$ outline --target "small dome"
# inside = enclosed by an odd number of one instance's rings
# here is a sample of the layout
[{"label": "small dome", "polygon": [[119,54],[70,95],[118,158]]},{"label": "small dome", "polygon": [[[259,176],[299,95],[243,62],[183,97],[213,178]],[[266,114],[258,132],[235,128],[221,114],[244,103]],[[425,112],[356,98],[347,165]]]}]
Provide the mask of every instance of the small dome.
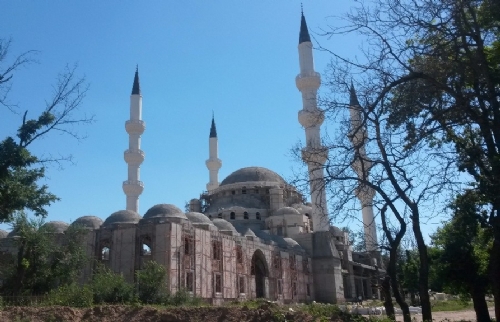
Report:
[{"label": "small dome", "polygon": [[302,248],[298,243],[298,242],[291,238],[285,237],[283,239],[289,247],[293,248],[294,249],[302,249]]},{"label": "small dome", "polygon": [[242,236],[244,236],[247,237],[245,236],[257,237],[255,233],[249,228],[243,233],[242,232]]},{"label": "small dome", "polygon": [[161,217],[164,218],[178,218],[187,219],[186,215],[183,212],[183,211],[174,205],[170,204],[159,204],[152,207],[145,213],[144,218],[144,219],[157,218]]},{"label": "small dome", "polygon": [[105,226],[113,224],[133,224],[138,223],[141,218],[140,215],[133,211],[129,210],[121,210],[112,214],[104,221],[103,226]]},{"label": "small dome", "polygon": [[68,229],[69,225],[69,224],[66,223],[61,221],[51,221],[44,224],[43,227],[49,227],[56,233],[63,233]]},{"label": "small dome", "polygon": [[102,219],[98,217],[94,216],[84,216],[77,218],[70,226],[77,225],[94,230],[99,228],[103,223]]},{"label": "small dome", "polygon": [[233,225],[224,219],[216,218],[217,219],[213,219],[213,224],[221,231],[232,231],[236,233],[237,233],[237,231]]},{"label": "small dome", "polygon": [[185,214],[185,215],[189,221],[190,221],[195,224],[197,223],[202,224],[208,224],[213,225],[212,221],[205,215],[203,213],[195,212],[189,212]]},{"label": "small dome", "polygon": [[0,238],[5,238],[7,237],[9,233],[7,231],[3,230],[0,229]]},{"label": "small dome", "polygon": [[330,226],[330,232],[335,236],[344,236],[344,232],[342,230],[335,226]]},{"label": "small dome", "polygon": [[290,207],[283,207],[279,209],[278,209],[274,215],[278,216],[283,215],[300,215],[299,211],[297,209]]},{"label": "small dome", "polygon": [[276,182],[279,184],[285,184],[284,180],[281,176],[274,172],[268,169],[260,167],[247,167],[238,170],[232,173],[228,176],[221,182],[220,186],[236,183],[252,182],[263,181],[272,182]]},{"label": "small dome", "polygon": [[292,207],[298,210],[300,214],[305,215],[307,214],[311,216],[312,214],[312,207],[307,205],[301,204],[293,204]]}]

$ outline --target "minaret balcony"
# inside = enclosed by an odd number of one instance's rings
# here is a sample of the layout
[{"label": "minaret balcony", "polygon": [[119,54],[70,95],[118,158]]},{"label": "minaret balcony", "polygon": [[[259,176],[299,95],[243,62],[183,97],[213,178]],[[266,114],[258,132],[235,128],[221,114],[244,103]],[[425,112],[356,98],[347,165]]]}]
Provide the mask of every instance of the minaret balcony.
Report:
[{"label": "minaret balcony", "polygon": [[142,150],[138,149],[129,149],[124,152],[124,159],[127,164],[132,165],[141,165],[145,158],[145,154]]},{"label": "minaret balcony", "polygon": [[321,165],[321,166],[325,164],[328,157],[328,149],[327,149],[323,147],[319,148],[313,148],[307,147],[302,149],[302,160],[308,164],[313,166],[316,165]]},{"label": "minaret balcony", "polygon": [[313,111],[304,110],[300,110],[298,113],[298,119],[300,124],[305,128],[309,128],[315,126],[320,126],[324,121],[324,114],[322,110],[317,109]]},{"label": "minaret balcony", "polygon": [[127,120],[125,123],[125,128],[127,133],[130,134],[142,135],[144,133],[145,129],[145,122],[141,120]]},{"label": "minaret balcony", "polygon": [[128,196],[136,196],[140,195],[143,191],[144,189],[144,185],[142,181],[130,180],[128,181],[124,181],[122,186],[124,193]]},{"label": "minaret balcony", "polygon": [[309,72],[307,73],[302,73],[296,76],[296,85],[299,90],[300,91],[313,90],[317,90],[320,86],[321,82],[321,78],[319,73],[315,72]]},{"label": "minaret balcony", "polygon": [[210,159],[206,160],[206,165],[209,170],[218,170],[220,169],[222,165],[222,161],[221,160],[217,158],[218,159]]}]

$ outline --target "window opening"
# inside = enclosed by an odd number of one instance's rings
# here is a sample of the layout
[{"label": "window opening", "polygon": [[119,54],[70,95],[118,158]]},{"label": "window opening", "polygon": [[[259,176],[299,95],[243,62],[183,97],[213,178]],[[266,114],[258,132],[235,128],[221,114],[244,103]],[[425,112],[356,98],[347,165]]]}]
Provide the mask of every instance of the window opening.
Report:
[{"label": "window opening", "polygon": [[185,280],[186,289],[187,291],[192,292],[194,291],[194,275],[192,271],[188,271],[187,273],[186,271],[186,282]]},{"label": "window opening", "polygon": [[184,252],[186,255],[190,255],[193,254],[193,240],[189,237],[185,237],[184,240]]},{"label": "window opening", "polygon": [[245,292],[245,278],[244,276],[240,276],[239,279],[239,292],[240,294],[244,294]]},{"label": "window opening", "polygon": [[230,215],[230,219],[234,220],[235,218],[235,212],[231,212]]},{"label": "window opening", "polygon": [[221,293],[222,291],[222,279],[220,274],[215,274],[215,292],[217,293]]},{"label": "window opening", "polygon": [[309,296],[310,296],[310,285],[308,284],[306,284],[306,295]]},{"label": "window opening", "polygon": [[235,190],[232,190],[231,193],[233,195],[235,195]]},{"label": "window opening", "polygon": [[244,219],[249,219],[248,212],[244,212]]},{"label": "window opening", "polygon": [[261,217],[260,212],[257,212],[256,214],[256,218],[257,220],[261,220]]},{"label": "window opening", "polygon": [[277,234],[278,236],[282,236],[283,234],[283,228],[282,226],[278,226],[277,229]]},{"label": "window opening", "polygon": [[238,264],[242,264],[243,262],[243,254],[242,247],[241,245],[237,245],[236,248],[236,256],[237,262]]},{"label": "window opening", "polygon": [[108,247],[103,247],[101,251],[101,260],[106,261],[108,261],[110,258],[110,248]]},{"label": "window opening", "polygon": [[146,243],[142,243],[141,255],[146,256],[152,255],[151,254],[151,249]]},{"label": "window opening", "polygon": [[213,259],[216,260],[221,260],[222,256],[222,243],[219,241],[213,241],[212,244],[212,251]]},{"label": "window opening", "polygon": [[218,216],[218,218],[222,218],[222,213],[219,213]]},{"label": "window opening", "polygon": [[247,190],[246,192],[246,187],[243,187],[242,190],[242,194],[246,194]]},{"label": "window opening", "polygon": [[291,289],[292,287],[292,298],[295,298],[297,295],[297,284],[296,282],[292,282]]},{"label": "window opening", "polygon": [[280,278],[278,281],[277,279],[277,284],[278,294],[281,294],[279,295],[283,294],[283,290],[282,281]]}]

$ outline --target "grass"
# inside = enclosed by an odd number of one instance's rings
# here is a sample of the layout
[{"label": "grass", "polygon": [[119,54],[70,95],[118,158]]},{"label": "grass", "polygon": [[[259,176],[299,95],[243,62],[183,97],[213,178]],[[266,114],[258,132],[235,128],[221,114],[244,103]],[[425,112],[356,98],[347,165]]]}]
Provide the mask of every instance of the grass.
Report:
[{"label": "grass", "polygon": [[467,302],[459,300],[450,300],[446,301],[431,301],[431,305],[432,309],[433,312],[454,311],[466,310],[473,309],[473,305],[471,301]]}]

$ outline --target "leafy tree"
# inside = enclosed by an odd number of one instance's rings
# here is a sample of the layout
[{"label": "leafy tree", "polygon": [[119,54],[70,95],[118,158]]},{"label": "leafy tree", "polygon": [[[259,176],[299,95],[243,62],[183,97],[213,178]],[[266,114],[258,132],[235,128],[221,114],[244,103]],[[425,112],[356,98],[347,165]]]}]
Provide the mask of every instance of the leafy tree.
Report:
[{"label": "leafy tree", "polygon": [[[368,3],[363,1],[356,2],[356,6],[346,17],[347,25],[327,31],[327,35],[357,33],[365,38],[363,57],[347,58],[336,55],[332,66],[336,70],[331,81],[335,84],[347,83],[345,79],[354,74],[364,94],[365,108],[369,111],[385,106],[389,115],[387,128],[397,132],[405,128],[404,143],[406,149],[410,150],[423,143],[434,149],[451,148],[458,168],[471,176],[478,192],[488,202],[491,209],[483,222],[492,227],[495,241],[490,259],[491,277],[495,299],[496,320],[500,320],[500,213],[500,97],[500,41],[500,4],[496,0],[381,0]],[[428,279],[428,261],[427,248],[416,224],[419,220],[418,216],[411,219],[420,259],[419,277],[420,283],[419,289],[424,320],[432,320],[430,304],[427,293]],[[429,161],[422,158],[422,165]]]},{"label": "leafy tree", "polygon": [[46,294],[52,289],[64,285],[68,285],[74,282],[87,259],[83,247],[83,236],[86,232],[78,227],[71,226],[62,234],[56,234],[53,227],[44,223],[43,219],[29,219],[24,213],[16,216],[13,226],[13,230],[17,236],[14,240],[17,248],[17,253],[6,269],[4,283],[1,290],[3,294],[14,295],[33,295]]},{"label": "leafy tree", "polygon": [[154,261],[148,261],[145,265],[143,270],[136,271],[137,283],[137,294],[138,298],[142,303],[153,304],[158,304],[165,303],[168,293],[167,294],[166,284],[167,272],[164,266],[161,265]]},{"label": "leafy tree", "polygon": [[134,298],[134,286],[126,281],[122,274],[117,274],[107,267],[103,265],[99,265],[94,272],[90,286],[93,293],[93,302],[96,304],[110,303],[108,304],[128,303],[132,302]]},{"label": "leafy tree", "polygon": [[476,191],[470,190],[458,196],[451,207],[454,212],[453,218],[435,233],[432,237],[433,242],[440,251],[440,255],[435,262],[440,277],[448,290],[456,294],[465,294],[468,298],[472,297],[476,314],[477,321],[484,322],[491,321],[485,299],[485,295],[489,285],[488,274],[488,265],[492,242],[491,229],[481,228],[477,220],[477,215],[483,211],[481,205],[482,201],[478,197]]},{"label": "leafy tree", "polygon": [[[88,89],[85,79],[76,77],[76,67],[67,67],[58,77],[51,98],[45,101],[45,107],[39,115],[32,118],[28,116],[28,109],[23,114],[22,119],[15,136],[8,136],[0,141],[0,222],[12,221],[12,217],[17,211],[28,210],[36,215],[47,216],[45,207],[59,199],[48,191],[48,186],[39,184],[39,180],[45,176],[45,163],[51,161],[61,161],[61,159],[41,159],[31,153],[28,149],[42,137],[53,132],[60,132],[79,138],[73,130],[76,124],[92,123],[92,117],[79,117],[75,115]],[[12,61],[8,60],[11,41],[0,38],[0,105],[6,108],[11,112],[17,113],[18,106],[9,102],[8,95],[13,84],[13,76],[16,70],[34,61],[33,56],[35,52],[31,51],[26,52],[16,57]]]}]

